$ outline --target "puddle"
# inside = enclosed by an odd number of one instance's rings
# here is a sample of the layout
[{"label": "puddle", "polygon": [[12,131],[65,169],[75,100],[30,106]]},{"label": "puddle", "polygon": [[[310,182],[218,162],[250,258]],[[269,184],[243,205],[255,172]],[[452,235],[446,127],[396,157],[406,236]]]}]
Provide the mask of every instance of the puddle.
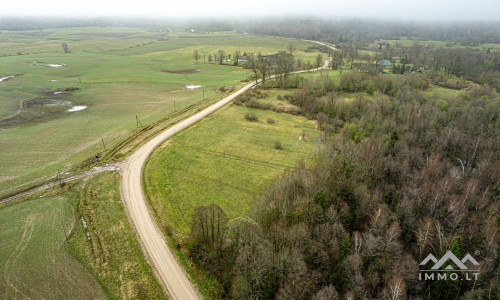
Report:
[{"label": "puddle", "polygon": [[70,112],[74,112],[83,110],[87,108],[87,106],[73,106],[72,108],[67,111]]},{"label": "puddle", "polygon": [[179,74],[193,74],[197,72],[201,72],[204,71],[200,69],[196,69],[178,70],[165,70],[163,69],[159,71],[168,73]]},{"label": "puddle", "polygon": [[184,87],[188,88],[186,89],[192,90],[203,87],[200,85],[188,85]]},{"label": "puddle", "polygon": [[79,88],[73,87],[69,87],[45,92],[45,97],[43,98],[30,99],[22,101],[20,110],[16,114],[6,118],[0,119],[0,130],[7,127],[23,124],[36,123],[48,120],[50,120],[68,113],[82,110],[88,108],[86,106],[76,104],[67,97]]},{"label": "puddle", "polygon": [[49,67],[53,67],[56,68],[61,67],[64,65],[60,64],[48,64]]},{"label": "puddle", "polygon": [[72,102],[71,101],[67,101],[52,99],[31,99],[33,100],[28,100],[23,102],[22,106],[25,108],[39,107],[46,106],[67,106],[71,107],[72,106]]},{"label": "puddle", "polygon": [[57,82],[57,80],[50,80],[50,82]]},{"label": "puddle", "polygon": [[0,77],[0,82],[2,82],[15,77],[14,75],[10,75],[12,76]]}]

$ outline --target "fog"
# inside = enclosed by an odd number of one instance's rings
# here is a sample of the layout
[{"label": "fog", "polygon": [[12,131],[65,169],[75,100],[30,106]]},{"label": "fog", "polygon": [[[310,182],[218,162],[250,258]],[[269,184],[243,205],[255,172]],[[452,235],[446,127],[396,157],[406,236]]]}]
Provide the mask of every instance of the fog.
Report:
[{"label": "fog", "polygon": [[217,17],[240,16],[306,15],[328,17],[358,17],[376,19],[416,20],[447,20],[492,21],[500,21],[500,0],[422,0],[418,1],[410,0],[353,0],[349,1],[341,0],[273,0],[233,1],[211,0],[206,1],[198,0],[170,1],[146,0],[137,1],[125,0],[95,0],[79,1],[55,0],[18,0],[9,2],[1,8],[0,15],[7,16],[77,16],[81,17],[114,16],[192,17],[199,16]]}]

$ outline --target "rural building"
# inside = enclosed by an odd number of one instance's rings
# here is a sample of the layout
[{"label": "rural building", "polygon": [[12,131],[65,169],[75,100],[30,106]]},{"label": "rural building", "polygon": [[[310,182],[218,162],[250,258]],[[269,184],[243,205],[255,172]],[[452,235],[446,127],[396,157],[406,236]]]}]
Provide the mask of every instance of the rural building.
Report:
[{"label": "rural building", "polygon": [[388,60],[378,60],[380,61],[376,61],[376,64],[381,66],[385,69],[390,69],[392,65],[390,61]]}]

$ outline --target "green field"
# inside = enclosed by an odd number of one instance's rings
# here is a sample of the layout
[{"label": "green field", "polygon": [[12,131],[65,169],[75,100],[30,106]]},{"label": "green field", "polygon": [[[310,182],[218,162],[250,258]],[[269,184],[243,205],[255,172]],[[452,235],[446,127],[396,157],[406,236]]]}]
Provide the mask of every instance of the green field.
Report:
[{"label": "green field", "polygon": [[[168,35],[158,31],[135,28],[105,27],[71,28],[15,32],[3,30],[0,36],[0,77],[19,75],[0,83],[0,195],[5,195],[48,179],[56,175],[58,168],[64,173],[77,163],[103,150],[101,135],[108,148],[127,137],[136,126],[136,114],[143,124],[149,124],[166,116],[174,111],[174,103],[177,110],[199,102],[204,98],[221,98],[216,88],[241,85],[241,81],[250,77],[250,72],[240,67],[211,63],[195,62],[191,55],[194,49],[206,56],[222,48],[227,54],[235,51],[271,54],[284,49],[291,40],[282,38],[260,37],[230,32],[204,35],[179,33]],[[297,48],[296,56],[305,59],[314,58],[318,53],[303,51],[313,43],[294,40]],[[84,110],[68,113],[69,106],[88,106]],[[61,42],[67,42],[71,53],[63,53]],[[30,101],[43,101],[44,106],[28,105]],[[202,85],[199,89],[188,90],[185,85]],[[66,104],[57,106],[51,105],[55,101]],[[79,90],[66,92],[69,87]],[[57,68],[48,65],[63,65]]]},{"label": "green field", "polygon": [[139,46],[143,44],[158,40],[165,36],[164,33],[141,28],[121,27],[73,27],[71,28],[56,28],[36,30],[18,31],[12,31],[2,30],[0,34],[0,56],[24,54],[53,53],[64,53],[61,44],[63,41],[68,43],[70,51],[75,52],[80,52],[109,51],[115,49],[120,49]]},{"label": "green field", "polygon": [[162,295],[162,289],[156,282],[149,268],[144,261],[133,229],[129,224],[127,214],[121,202],[119,183],[119,173],[101,173],[85,183],[72,199],[73,203],[77,210],[76,226],[68,242],[68,249],[86,265],[90,268],[103,287],[108,297],[114,299],[160,299]]},{"label": "green field", "polygon": [[[294,167],[300,159],[310,160],[317,152],[319,132],[313,122],[301,117],[248,108],[243,106],[230,105],[190,128],[176,135],[164,145],[156,150],[145,167],[145,187],[151,203],[162,222],[167,222],[176,234],[185,235],[190,231],[191,216],[197,206],[213,203],[219,204],[230,217],[247,214],[252,201],[272,179],[282,174],[285,169]],[[251,111],[259,118],[258,122],[247,121],[243,116]],[[274,101],[277,93],[270,93],[269,99],[260,100],[264,102]],[[282,143],[283,150],[275,149],[276,140]],[[300,140],[303,130],[306,136],[306,140]],[[276,122],[270,125],[266,119],[272,119]]]},{"label": "green field", "polygon": [[0,268],[4,280],[0,281],[0,294],[2,299],[21,298],[88,299],[159,299],[165,296],[160,285],[156,281],[150,268],[144,260],[121,200],[119,188],[119,174],[115,172],[108,172],[64,186],[52,188],[27,200],[20,199],[17,203],[4,204],[0,209]]},{"label": "green field", "polygon": [[86,267],[80,263],[64,249],[65,236],[72,227],[73,217],[72,208],[68,201],[63,196],[51,197],[34,199],[0,209],[0,268],[2,276],[0,283],[0,299],[44,299],[48,298],[57,299],[105,299],[105,295],[99,284]]}]

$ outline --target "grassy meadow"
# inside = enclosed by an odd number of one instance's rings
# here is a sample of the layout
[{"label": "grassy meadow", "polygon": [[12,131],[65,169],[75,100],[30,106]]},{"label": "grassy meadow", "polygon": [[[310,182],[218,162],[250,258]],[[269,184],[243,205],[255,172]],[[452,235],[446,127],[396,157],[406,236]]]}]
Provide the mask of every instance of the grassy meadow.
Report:
[{"label": "grassy meadow", "polygon": [[0,298],[11,299],[15,298],[94,299],[160,299],[165,296],[162,290],[142,256],[135,234],[121,201],[119,186],[119,175],[116,171],[100,174],[88,179],[83,179],[61,188],[55,187],[27,198],[0,206],[0,268],[5,280],[0,281]]},{"label": "grassy meadow", "polygon": [[77,212],[75,228],[67,244],[69,251],[88,267],[101,284],[108,297],[112,299],[160,299],[164,296],[161,287],[155,280],[150,269],[143,259],[134,231],[129,222],[127,214],[121,201],[119,186],[119,174],[114,172],[100,174],[87,181],[81,182],[71,200]]},{"label": "grassy meadow", "polygon": [[[177,110],[199,102],[204,98],[217,98],[222,96],[215,90],[222,86],[237,86],[251,75],[249,71],[240,67],[204,62],[202,58],[196,63],[191,54],[196,48],[203,57],[222,49],[228,54],[236,51],[269,54],[282,50],[291,42],[287,39],[254,36],[229,32],[212,34],[167,33],[145,29],[121,27],[93,27],[89,28],[63,28],[38,31],[1,31],[0,36],[0,77],[17,75],[0,83],[0,196],[31,186],[55,176],[59,168],[64,173],[77,163],[103,150],[101,136],[108,148],[127,137],[136,126],[136,114],[143,124],[150,124],[168,115]],[[317,53],[303,51],[313,43],[294,40],[297,50],[295,56],[313,60]],[[57,100],[63,102],[63,106],[47,105],[27,105],[35,100],[50,104]],[[67,112],[70,106],[87,106],[83,111]],[[64,41],[68,44],[70,53],[64,53],[61,45]],[[187,89],[186,85],[201,85],[198,89]]]},{"label": "grassy meadow", "polygon": [[65,250],[64,241],[72,226],[73,218],[72,207],[65,197],[60,195],[34,199],[0,209],[0,270],[2,274],[2,280],[0,280],[0,299],[42,299],[46,298],[61,299],[105,299],[106,297],[98,282],[87,268]]},{"label": "grassy meadow", "polygon": [[[282,174],[285,169],[294,167],[300,159],[310,160],[317,152],[319,133],[314,122],[298,116],[248,108],[243,106],[230,105],[223,108],[209,118],[176,135],[153,153],[145,168],[145,187],[151,203],[160,219],[168,223],[176,234],[184,235],[189,233],[192,213],[197,206],[217,203],[230,218],[247,214],[253,199],[273,179]],[[254,113],[258,118],[258,122],[245,120],[246,113]],[[263,102],[274,101],[278,93],[270,93],[268,99],[262,99]],[[281,144],[282,149],[276,149],[276,141]],[[304,130],[306,137],[303,141],[301,137]],[[267,119],[271,119],[275,122],[271,125]]]}]

